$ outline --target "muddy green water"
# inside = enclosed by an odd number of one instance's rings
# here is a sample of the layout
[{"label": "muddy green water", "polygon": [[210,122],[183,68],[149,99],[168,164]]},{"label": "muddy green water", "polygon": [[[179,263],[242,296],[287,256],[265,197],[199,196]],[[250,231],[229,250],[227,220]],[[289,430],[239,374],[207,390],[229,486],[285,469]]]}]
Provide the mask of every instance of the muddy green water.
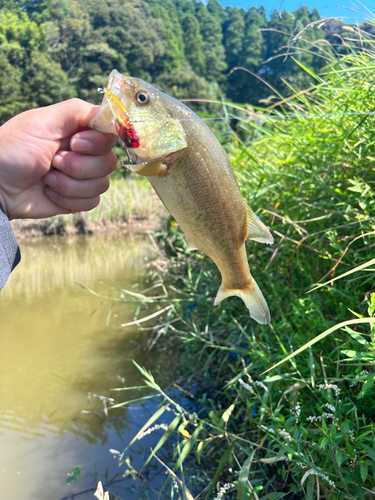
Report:
[{"label": "muddy green water", "polygon": [[[118,465],[109,452],[110,448],[122,450],[156,407],[156,403],[134,405],[108,419],[80,411],[85,410],[99,413],[102,409],[102,403],[96,399],[87,400],[87,392],[114,397],[110,389],[121,385],[119,378],[125,378],[126,385],[140,384],[140,379],[131,361],[137,349],[137,358],[148,337],[130,328],[122,328],[120,324],[134,319],[130,304],[116,304],[107,327],[106,324],[111,302],[101,304],[101,300],[79,287],[76,282],[82,283],[99,293],[118,297],[120,288],[141,291],[145,286],[143,275],[146,261],[153,253],[148,237],[117,234],[103,234],[90,236],[46,238],[21,242],[22,260],[0,295],[0,470],[1,500],[27,500],[94,499],[91,489],[99,478],[104,482],[117,479],[115,492],[122,498],[131,499],[136,498],[130,489],[134,486],[131,479],[123,479]],[[149,450],[151,440],[155,441],[157,435],[145,439],[135,448],[134,465],[141,462],[142,448]],[[78,478],[68,485],[67,476],[76,465],[83,468]]]}]

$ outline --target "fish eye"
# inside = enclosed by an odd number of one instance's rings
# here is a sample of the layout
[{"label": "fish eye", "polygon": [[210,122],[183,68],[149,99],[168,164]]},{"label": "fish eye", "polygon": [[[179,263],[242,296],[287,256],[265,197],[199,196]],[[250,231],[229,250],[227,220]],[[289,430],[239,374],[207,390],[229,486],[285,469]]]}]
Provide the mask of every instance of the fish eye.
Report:
[{"label": "fish eye", "polygon": [[150,95],[144,91],[138,91],[135,97],[136,102],[141,105],[147,105],[150,101]]}]

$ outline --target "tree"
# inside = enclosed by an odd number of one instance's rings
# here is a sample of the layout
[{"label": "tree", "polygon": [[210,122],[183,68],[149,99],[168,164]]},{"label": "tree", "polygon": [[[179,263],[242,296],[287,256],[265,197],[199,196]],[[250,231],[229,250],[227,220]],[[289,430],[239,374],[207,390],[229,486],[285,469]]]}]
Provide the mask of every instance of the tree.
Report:
[{"label": "tree", "polygon": [[5,54],[0,49],[0,125],[19,112],[27,109],[28,104],[22,91],[22,71],[18,68],[10,64]]},{"label": "tree", "polygon": [[160,0],[148,0],[151,7],[151,13],[163,24],[163,39],[165,44],[164,55],[154,72],[157,72],[179,70],[184,62],[184,51],[183,34],[176,7],[171,0],[163,0],[161,3]]},{"label": "tree", "polygon": [[241,58],[245,33],[245,11],[242,9],[227,7],[226,12],[227,16],[223,26],[224,43],[226,56],[226,62],[229,69],[242,63]]},{"label": "tree", "polygon": [[[251,7],[244,15],[244,26],[241,39],[241,49],[237,54],[236,59],[228,60],[229,68],[237,66],[244,68],[247,72],[242,69],[237,70],[231,74],[228,78],[226,86],[226,92],[228,96],[235,101],[243,103],[248,102],[257,103],[260,98],[264,96],[265,86],[255,77],[249,73],[258,74],[261,69],[261,64],[264,59],[266,47],[261,29],[265,27],[267,23],[264,8],[256,9],[255,7]],[[232,52],[227,48],[229,56]]]},{"label": "tree", "polygon": [[200,27],[200,31],[202,35],[204,44],[205,68],[204,76],[211,81],[215,80],[220,81],[224,79],[222,74],[227,68],[225,61],[225,50],[222,41],[222,33],[220,24],[216,19],[212,17],[202,3],[198,3],[196,9],[196,14]]},{"label": "tree", "polygon": [[226,12],[221,5],[218,0],[208,0],[207,5],[207,9],[211,16],[215,19],[222,25],[227,17]]},{"label": "tree", "polygon": [[[158,77],[155,82],[156,87],[168,94],[180,100],[183,99],[218,99],[219,89],[217,83],[209,83],[203,78],[196,75],[188,64],[185,64],[183,68],[179,71],[163,74]],[[185,102],[188,106],[197,111],[206,112],[212,111],[212,104],[205,102]]]},{"label": "tree", "polygon": [[192,14],[186,14],[182,22],[182,26],[184,33],[185,57],[190,64],[193,71],[199,75],[205,74],[205,65],[204,44],[197,19]]}]

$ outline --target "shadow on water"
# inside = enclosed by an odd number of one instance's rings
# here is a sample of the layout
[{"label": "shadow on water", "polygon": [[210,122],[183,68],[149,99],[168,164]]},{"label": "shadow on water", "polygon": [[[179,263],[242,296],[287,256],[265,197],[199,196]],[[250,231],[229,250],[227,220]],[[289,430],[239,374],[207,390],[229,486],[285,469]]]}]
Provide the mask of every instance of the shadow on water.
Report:
[{"label": "shadow on water", "polygon": [[[77,286],[77,281],[103,295],[118,297],[120,288],[138,291],[145,287],[143,275],[145,260],[151,256],[151,246],[147,238],[137,235],[103,234],[70,238],[60,237],[21,242],[22,261],[0,295],[0,472],[2,496],[5,500],[56,500],[67,498],[94,499],[92,489],[100,478],[103,482],[116,481],[110,489],[126,500],[138,498],[131,488],[135,485],[131,478],[122,478],[117,462],[109,452],[111,448],[122,452],[126,445],[156,408],[156,402],[137,404],[110,412],[109,419],[99,415],[103,408],[101,401],[95,398],[87,399],[87,392],[111,398],[114,394],[109,388],[121,386],[124,378],[126,386],[143,384],[132,362],[133,358],[143,365],[150,365],[152,360],[145,350],[146,336],[130,328],[121,328],[120,324],[132,320],[132,303],[116,303],[108,316],[111,303],[100,299]],[[156,433],[145,437],[132,452],[132,466],[137,467],[159,437]],[[72,473],[75,466],[83,467],[78,477],[72,484],[67,483],[68,473]],[[153,473],[161,475],[157,467]],[[81,413],[82,409],[91,413]]]}]

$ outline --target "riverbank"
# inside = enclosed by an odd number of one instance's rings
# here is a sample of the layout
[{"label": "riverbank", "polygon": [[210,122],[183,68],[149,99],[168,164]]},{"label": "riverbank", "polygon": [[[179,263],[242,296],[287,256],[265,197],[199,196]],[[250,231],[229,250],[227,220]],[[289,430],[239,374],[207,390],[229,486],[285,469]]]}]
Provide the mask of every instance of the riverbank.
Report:
[{"label": "riverbank", "polygon": [[166,211],[151,186],[146,179],[139,176],[113,180],[112,179],[110,189],[102,195],[100,205],[90,212],[56,216],[40,220],[28,219],[11,221],[12,227],[17,239],[45,236],[60,235],[88,234],[120,230],[130,232],[145,230],[155,230],[159,228],[161,216],[166,215]]}]

